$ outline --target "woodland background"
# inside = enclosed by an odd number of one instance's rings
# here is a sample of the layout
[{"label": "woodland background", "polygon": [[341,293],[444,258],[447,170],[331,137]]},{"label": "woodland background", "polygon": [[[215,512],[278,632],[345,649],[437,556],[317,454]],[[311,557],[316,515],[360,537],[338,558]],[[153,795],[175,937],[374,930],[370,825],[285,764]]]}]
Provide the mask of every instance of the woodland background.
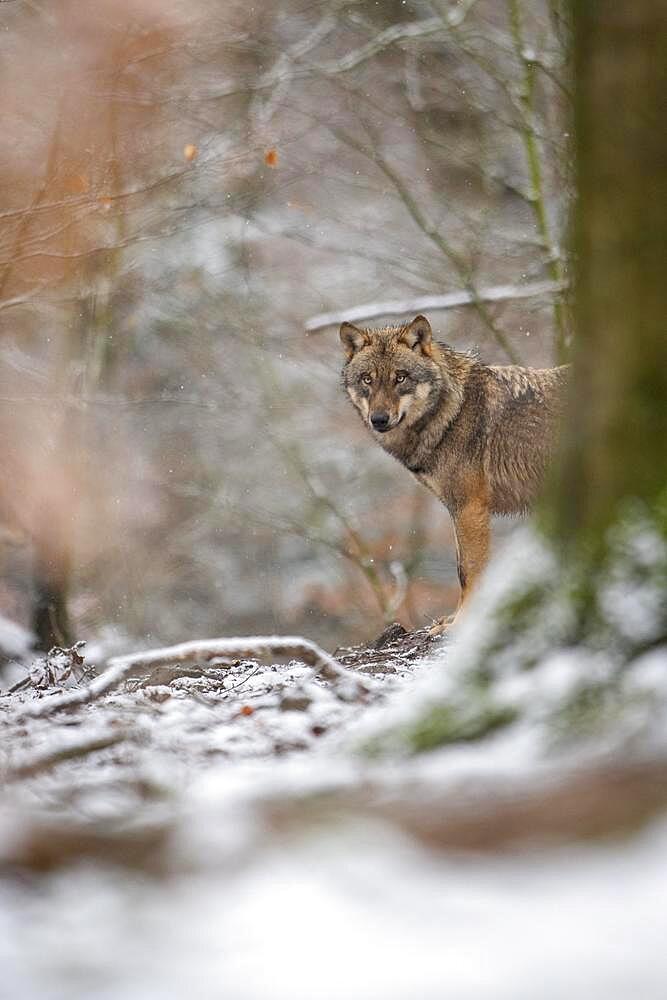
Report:
[{"label": "woodland background", "polygon": [[[44,648],[73,638],[102,639],[111,648],[202,635],[297,631],[328,645],[376,635],[388,619],[419,627],[455,604],[457,592],[450,524],[441,506],[374,445],[339,389],[340,351],[335,323],[317,324],[317,315],[356,307],[374,323],[397,319],[382,312],[382,302],[399,300],[407,317],[423,295],[468,294],[471,306],[428,312],[441,339],[493,361],[550,365],[564,354],[569,320],[559,292],[530,293],[534,283],[562,286],[567,202],[569,85],[563,21],[558,0],[412,0],[309,3],[287,0],[253,6],[224,0],[100,0],[93,8],[70,0],[0,5],[0,61],[3,131],[0,183],[0,441],[4,458],[0,491],[0,612],[35,630]],[[503,301],[483,302],[485,291],[499,287]]]},{"label": "woodland background", "polygon": [[[652,0],[566,2],[529,2],[264,4],[20,0],[0,4],[0,186],[0,521],[2,525],[0,760],[0,994],[16,1000],[182,1000],[183,984],[200,1000],[407,1000],[564,1000],[663,1000],[667,975],[664,889],[667,879],[667,366],[665,261],[667,245],[667,7]],[[572,385],[559,454],[538,510],[491,563],[460,622],[442,641],[395,626],[369,647],[387,618],[418,626],[453,600],[454,569],[445,511],[376,448],[339,391],[337,318],[351,308],[359,321],[429,312],[437,330],[459,348],[477,344],[485,358],[545,364],[572,354]],[[21,624],[32,628],[46,653],[33,649]],[[217,638],[263,631],[284,637]]]}]

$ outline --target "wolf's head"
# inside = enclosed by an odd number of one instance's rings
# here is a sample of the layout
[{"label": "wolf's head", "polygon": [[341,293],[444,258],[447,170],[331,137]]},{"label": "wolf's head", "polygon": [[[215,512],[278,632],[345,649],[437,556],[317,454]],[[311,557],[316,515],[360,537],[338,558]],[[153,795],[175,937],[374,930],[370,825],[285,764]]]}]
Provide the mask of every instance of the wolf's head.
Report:
[{"label": "wolf's head", "polygon": [[352,402],[371,429],[382,434],[392,431],[401,424],[408,426],[415,423],[436,406],[447,386],[447,377],[442,365],[438,345],[433,343],[431,328],[427,319],[420,314],[410,324],[379,329],[361,329],[349,323],[343,323],[340,329],[340,337],[346,353],[346,362],[343,369],[343,384]]}]

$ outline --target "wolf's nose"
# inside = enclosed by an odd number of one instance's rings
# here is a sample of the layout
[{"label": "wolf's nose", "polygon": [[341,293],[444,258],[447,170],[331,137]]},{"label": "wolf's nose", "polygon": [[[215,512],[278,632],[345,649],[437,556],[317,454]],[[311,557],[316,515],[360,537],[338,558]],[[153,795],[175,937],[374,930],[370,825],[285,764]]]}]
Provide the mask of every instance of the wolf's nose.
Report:
[{"label": "wolf's nose", "polygon": [[371,415],[371,423],[374,429],[380,431],[386,430],[388,428],[389,420],[389,414],[385,412],[378,412]]}]

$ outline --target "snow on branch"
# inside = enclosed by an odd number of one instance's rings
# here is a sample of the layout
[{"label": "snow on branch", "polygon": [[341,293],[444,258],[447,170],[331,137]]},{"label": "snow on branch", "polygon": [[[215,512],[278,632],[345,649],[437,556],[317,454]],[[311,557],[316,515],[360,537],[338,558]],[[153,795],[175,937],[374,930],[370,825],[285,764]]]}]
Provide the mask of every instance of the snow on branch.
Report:
[{"label": "snow on branch", "polygon": [[207,640],[195,640],[168,647],[115,658],[109,661],[109,670],[124,668],[125,672],[138,668],[151,668],[170,664],[212,659],[220,657],[248,658],[274,656],[288,656],[296,658],[315,668],[320,676],[333,683],[354,676],[316,644],[300,636],[257,636],[238,638],[222,638]]},{"label": "snow on branch", "polygon": [[459,0],[459,4],[453,6],[449,13],[411,22],[402,22],[389,26],[363,45],[338,59],[322,61],[317,69],[326,75],[332,75],[349,71],[395,43],[422,38],[445,32],[448,28],[459,27],[477,0]]},{"label": "snow on branch", "polygon": [[387,315],[411,315],[424,311],[441,311],[474,304],[478,302],[495,302],[516,300],[544,295],[557,295],[566,287],[564,282],[543,281],[517,285],[506,285],[494,286],[474,292],[468,290],[452,292],[442,295],[430,295],[404,300],[392,300],[366,304],[335,312],[323,313],[311,317],[305,324],[305,328],[308,333],[313,333],[341,323],[363,321]]},{"label": "snow on branch", "polygon": [[168,647],[151,650],[110,659],[106,670],[84,687],[46,698],[24,707],[22,716],[35,718],[49,716],[59,711],[68,710],[98,699],[120,684],[127,676],[138,669],[149,669],[170,664],[212,660],[219,657],[250,658],[265,658],[269,656],[287,656],[295,658],[313,667],[318,675],[332,684],[336,694],[343,700],[352,700],[363,695],[367,689],[366,683],[314,643],[299,636],[261,636],[254,637],[195,640]]},{"label": "snow on branch", "polygon": [[443,31],[443,20],[438,17],[433,17],[414,22],[394,24],[385,29],[368,42],[359,48],[347,53],[339,59],[324,61],[319,68],[326,76],[349,71],[379,52],[397,42],[431,35]]}]

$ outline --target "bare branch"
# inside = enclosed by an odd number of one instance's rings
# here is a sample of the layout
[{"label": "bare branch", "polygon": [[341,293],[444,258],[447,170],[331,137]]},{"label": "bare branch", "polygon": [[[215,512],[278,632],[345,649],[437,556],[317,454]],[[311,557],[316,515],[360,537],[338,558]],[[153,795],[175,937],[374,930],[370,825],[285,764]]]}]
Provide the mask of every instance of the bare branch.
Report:
[{"label": "bare branch", "polygon": [[447,27],[459,27],[477,0],[465,0],[459,5],[453,5],[446,14],[413,22],[395,24],[385,29],[368,42],[337,60],[327,60],[320,64],[317,71],[330,75],[347,72],[397,42],[418,38],[422,38],[440,33]]},{"label": "bare branch", "polygon": [[[255,82],[249,80],[241,85],[235,82],[226,83],[215,90],[193,99],[189,98],[191,104],[195,100],[201,102],[216,101],[230,97],[265,91],[283,83],[308,78],[313,74],[330,77],[349,72],[370,59],[376,54],[398,42],[427,37],[443,31],[443,17],[434,17],[415,22],[395,24],[384,30],[363,45],[340,58],[313,62],[306,60],[305,55],[330,33],[329,18],[326,14],[319,24],[303,40],[281,56],[274,65]],[[117,95],[124,100],[147,105],[155,104],[152,94],[140,99],[134,94],[131,99],[123,95]],[[107,95],[98,93],[99,98]]]},{"label": "bare branch", "polygon": [[[293,77],[293,63],[304,56],[326,38],[336,28],[336,20],[331,13],[326,13],[312,30],[304,37],[279,56],[274,66],[261,78],[258,95],[255,100],[255,109],[252,113],[256,116],[260,125],[266,125],[272,116],[275,109],[286,92]],[[260,95],[263,90],[268,88],[273,90],[268,99],[262,104]]]},{"label": "bare branch", "polygon": [[326,61],[321,64],[320,71],[327,75],[332,75],[348,71],[356,67],[383,49],[399,41],[416,38],[420,38],[443,31],[442,18],[434,17],[415,22],[394,24],[384,30],[364,45],[337,60]]},{"label": "bare branch", "polygon": [[310,318],[305,325],[307,333],[313,333],[344,322],[355,322],[390,315],[410,315],[425,311],[442,311],[475,304],[475,299],[484,302],[495,302],[516,300],[544,295],[556,295],[563,291],[566,286],[564,282],[543,281],[522,285],[503,285],[477,290],[476,295],[467,290],[453,292],[442,295],[429,295],[407,300],[392,300],[361,305],[345,310],[318,314]]},{"label": "bare branch", "polygon": [[[531,186],[530,202],[535,218],[536,227],[546,251],[548,272],[555,282],[563,281],[563,268],[559,249],[552,236],[547,209],[544,188],[544,171],[534,123],[534,75],[535,59],[524,43],[521,6],[519,0],[507,0],[509,17],[516,58],[522,68],[523,78],[520,98],[523,110],[523,121],[521,129]],[[556,347],[559,363],[566,359],[566,333],[562,302],[555,298],[553,308],[556,331]]]}]

